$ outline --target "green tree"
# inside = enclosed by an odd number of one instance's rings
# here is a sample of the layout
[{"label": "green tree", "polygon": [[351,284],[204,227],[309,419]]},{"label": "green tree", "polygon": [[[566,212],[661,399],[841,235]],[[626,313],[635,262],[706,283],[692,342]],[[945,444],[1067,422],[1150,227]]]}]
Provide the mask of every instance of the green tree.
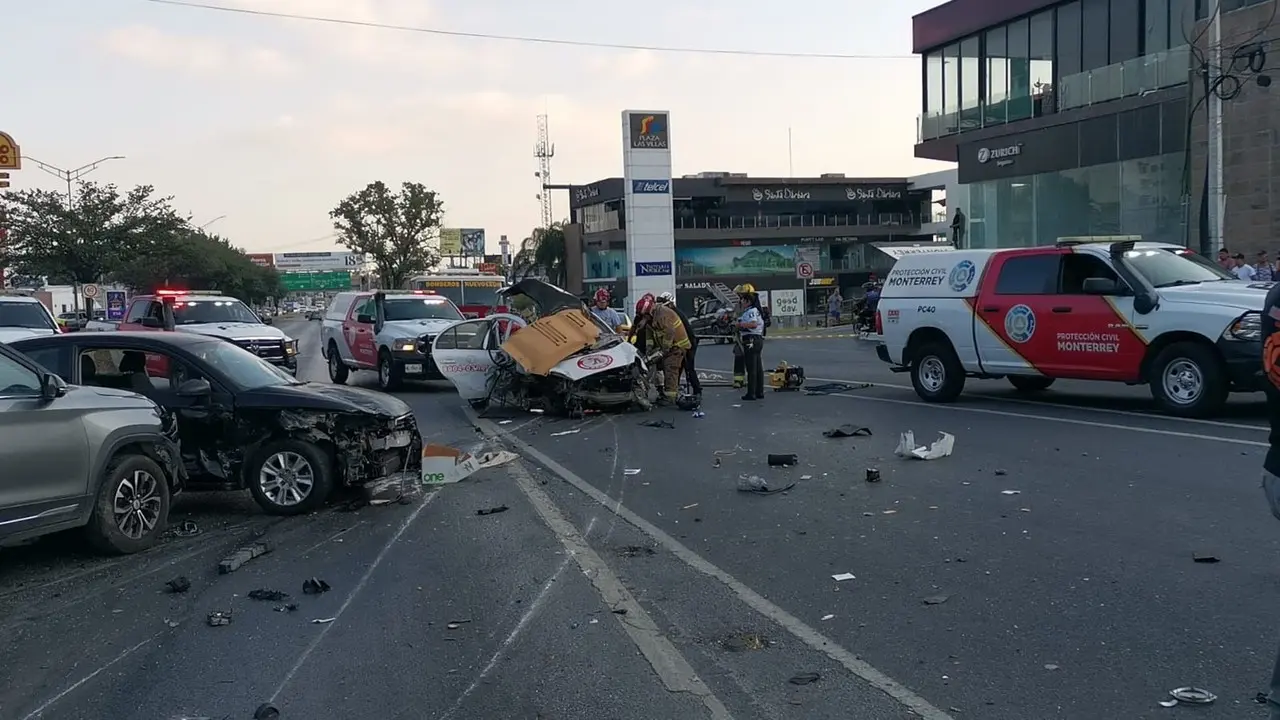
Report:
[{"label": "green tree", "polygon": [[255,264],[241,251],[224,238],[187,229],[188,231],[142,249],[134,261],[126,268],[116,273],[114,279],[138,291],[146,291],[165,286],[215,291],[250,302],[259,302],[269,297],[279,297],[283,292],[278,272]]},{"label": "green tree", "polygon": [[95,283],[128,266],[144,248],[169,240],[186,227],[186,221],[173,210],[168,197],[156,197],[152,186],[138,186],[122,194],[115,185],[83,182],[72,201],[59,193],[46,190],[25,190],[0,194],[0,212],[6,216],[9,230],[7,243],[0,251],[0,266],[11,267],[18,275],[47,277],[54,283]]},{"label": "green tree", "polygon": [[545,275],[550,283],[560,286],[564,285],[566,269],[565,264],[566,252],[565,245],[564,222],[555,222],[548,228],[537,228],[522,242],[520,250],[514,255],[512,263],[513,277],[517,279],[540,274]]},{"label": "green tree", "polygon": [[443,215],[443,204],[436,192],[429,190],[421,183],[404,182],[398,192],[393,192],[385,183],[377,181],[342,200],[330,214],[340,243],[373,263],[386,288],[403,288],[413,274],[427,270],[439,262],[440,254],[432,242],[437,239]]}]

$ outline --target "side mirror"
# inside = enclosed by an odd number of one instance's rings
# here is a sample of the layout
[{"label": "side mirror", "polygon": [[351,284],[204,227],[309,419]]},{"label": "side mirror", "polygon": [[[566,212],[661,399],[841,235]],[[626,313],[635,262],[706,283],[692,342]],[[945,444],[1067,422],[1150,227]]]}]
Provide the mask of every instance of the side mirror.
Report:
[{"label": "side mirror", "polygon": [[367,324],[371,325],[375,323],[375,320],[373,316],[365,314],[361,314],[357,316],[357,322],[361,324]]},{"label": "side mirror", "polygon": [[65,396],[68,388],[66,383],[60,377],[55,374],[47,374],[42,377],[41,384],[41,397],[45,400],[50,401]]},{"label": "side mirror", "polygon": [[177,390],[178,397],[199,397],[209,395],[212,389],[208,380],[201,378],[187,380],[181,383]]},{"label": "side mirror", "polygon": [[1090,295],[1119,295],[1122,291],[1120,284],[1111,278],[1091,277],[1083,281],[1082,288],[1084,293]]},{"label": "side mirror", "polygon": [[144,317],[139,322],[140,325],[145,328],[158,329],[162,329],[163,325],[162,321],[156,318],[150,317]]},{"label": "side mirror", "polygon": [[264,316],[260,318],[261,322],[266,325],[272,325],[273,323],[271,316]]}]

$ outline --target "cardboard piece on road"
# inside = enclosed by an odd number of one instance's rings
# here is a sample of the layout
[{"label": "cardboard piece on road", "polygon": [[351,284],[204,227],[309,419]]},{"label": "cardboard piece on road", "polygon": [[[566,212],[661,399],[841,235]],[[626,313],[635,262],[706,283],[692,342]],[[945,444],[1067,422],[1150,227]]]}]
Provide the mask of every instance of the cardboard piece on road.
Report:
[{"label": "cardboard piece on road", "polygon": [[545,376],[555,366],[572,355],[593,346],[601,332],[585,311],[578,309],[566,309],[552,315],[541,318],[512,335],[501,347],[530,374]]},{"label": "cardboard piece on road", "polygon": [[422,482],[427,485],[439,485],[456,483],[476,472],[481,466],[480,461],[468,454],[451,447],[435,444],[426,444],[422,451]]}]

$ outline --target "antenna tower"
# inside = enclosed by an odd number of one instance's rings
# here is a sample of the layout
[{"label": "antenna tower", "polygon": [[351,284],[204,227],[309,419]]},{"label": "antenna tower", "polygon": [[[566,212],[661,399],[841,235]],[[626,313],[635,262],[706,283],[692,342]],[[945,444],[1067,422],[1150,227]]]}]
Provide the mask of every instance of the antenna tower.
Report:
[{"label": "antenna tower", "polygon": [[538,170],[536,174],[540,183],[539,192],[537,196],[541,206],[541,226],[546,229],[554,223],[554,214],[551,195],[549,186],[551,182],[551,160],[554,156],[555,150],[554,144],[550,142],[549,133],[548,114],[537,115],[538,140],[535,149],[535,156],[538,161]]}]

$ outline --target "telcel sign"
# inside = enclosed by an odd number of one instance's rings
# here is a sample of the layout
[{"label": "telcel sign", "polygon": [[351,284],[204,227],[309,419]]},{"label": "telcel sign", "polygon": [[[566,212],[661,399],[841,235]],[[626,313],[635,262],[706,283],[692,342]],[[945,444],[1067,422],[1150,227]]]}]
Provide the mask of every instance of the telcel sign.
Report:
[{"label": "telcel sign", "polygon": [[632,180],[632,192],[638,194],[664,194],[670,192],[671,180]]},{"label": "telcel sign", "polygon": [[982,147],[977,150],[977,160],[980,164],[984,164],[990,161],[996,161],[997,166],[1004,166],[1011,165],[1016,157],[1021,154],[1022,144],[1018,144],[1009,146],[997,148]]}]

